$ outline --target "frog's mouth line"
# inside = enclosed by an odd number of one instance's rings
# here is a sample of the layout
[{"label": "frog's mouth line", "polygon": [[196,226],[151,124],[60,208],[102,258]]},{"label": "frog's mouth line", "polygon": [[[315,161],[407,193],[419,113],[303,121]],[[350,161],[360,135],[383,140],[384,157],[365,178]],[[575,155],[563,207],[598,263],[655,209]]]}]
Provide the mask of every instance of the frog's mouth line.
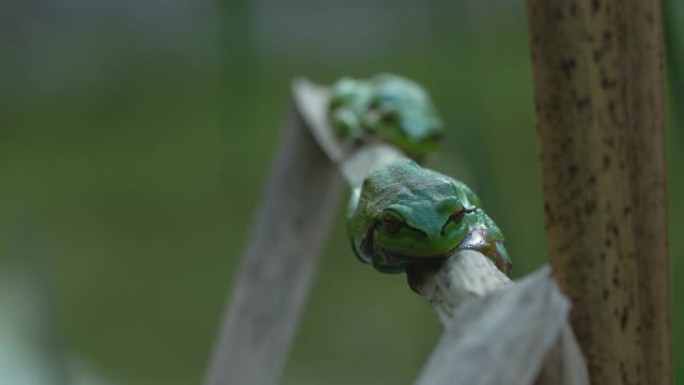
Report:
[{"label": "frog's mouth line", "polygon": [[384,256],[388,264],[395,265],[422,264],[435,264],[440,263],[460,249],[460,245],[459,245],[444,253],[426,256],[418,256],[405,253],[395,250],[385,248],[381,248]]}]

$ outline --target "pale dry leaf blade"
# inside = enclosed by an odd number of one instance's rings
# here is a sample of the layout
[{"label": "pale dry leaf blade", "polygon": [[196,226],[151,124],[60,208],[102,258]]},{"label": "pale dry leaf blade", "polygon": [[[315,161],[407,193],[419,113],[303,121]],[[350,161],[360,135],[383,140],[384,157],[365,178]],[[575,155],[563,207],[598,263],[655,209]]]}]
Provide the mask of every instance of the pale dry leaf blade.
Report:
[{"label": "pale dry leaf blade", "polygon": [[474,385],[519,385],[532,384],[539,372],[547,352],[558,338],[567,318],[569,303],[560,292],[552,278],[550,268],[544,268],[527,278],[500,291],[467,301],[452,321],[416,382],[417,385],[465,384]]}]

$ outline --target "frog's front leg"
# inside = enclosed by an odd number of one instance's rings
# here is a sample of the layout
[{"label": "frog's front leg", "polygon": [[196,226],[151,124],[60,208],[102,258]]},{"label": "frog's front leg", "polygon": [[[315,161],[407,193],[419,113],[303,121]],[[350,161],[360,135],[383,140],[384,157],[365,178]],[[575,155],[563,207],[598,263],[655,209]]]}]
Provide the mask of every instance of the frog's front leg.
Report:
[{"label": "frog's front leg", "polygon": [[359,260],[365,263],[371,263],[371,257],[368,251],[372,249],[372,245],[367,245],[368,241],[367,237],[361,237],[357,236],[357,231],[355,227],[358,225],[359,218],[355,218],[359,204],[361,193],[361,187],[356,187],[352,188],[351,194],[347,210],[347,232],[352,249]]},{"label": "frog's front leg", "polygon": [[505,274],[508,275],[512,265],[502,240],[498,240],[497,231],[493,231],[481,224],[470,229],[470,231],[459,245],[457,249],[462,250],[466,249],[478,251],[492,260],[498,269]]}]

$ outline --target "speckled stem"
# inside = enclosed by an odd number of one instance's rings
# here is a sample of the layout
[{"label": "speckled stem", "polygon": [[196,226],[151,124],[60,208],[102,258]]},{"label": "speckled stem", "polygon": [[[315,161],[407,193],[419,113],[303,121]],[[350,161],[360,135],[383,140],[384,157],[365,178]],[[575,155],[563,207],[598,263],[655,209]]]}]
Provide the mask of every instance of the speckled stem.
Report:
[{"label": "speckled stem", "polygon": [[588,362],[592,384],[672,384],[670,309],[670,286],[667,227],[664,109],[662,12],[660,0],[527,0],[527,4],[539,135],[549,253],[559,285],[572,301],[571,323]]},{"label": "speckled stem", "polygon": [[439,266],[412,266],[407,271],[407,276],[410,287],[424,298],[443,324],[448,326],[451,320],[456,314],[460,306],[469,298],[483,295],[511,284],[513,282],[495,266],[492,260],[478,252],[467,250],[456,253]]}]

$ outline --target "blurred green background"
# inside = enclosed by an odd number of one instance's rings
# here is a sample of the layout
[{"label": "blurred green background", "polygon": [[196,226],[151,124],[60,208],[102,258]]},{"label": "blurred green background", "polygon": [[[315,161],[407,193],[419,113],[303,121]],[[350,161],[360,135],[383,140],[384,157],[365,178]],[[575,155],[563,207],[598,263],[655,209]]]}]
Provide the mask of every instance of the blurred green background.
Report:
[{"label": "blurred green background", "polygon": [[[391,0],[368,2],[360,0],[323,4],[310,0],[219,1],[13,0],[0,4],[0,39],[2,46],[0,104],[0,384],[199,384],[222,310],[279,135],[279,127],[289,108],[289,82],[300,74],[326,84],[343,75],[365,77],[386,70],[417,79],[430,91],[448,127],[443,153],[432,159],[429,166],[463,179],[479,193],[487,209],[506,234],[516,276],[524,275],[546,262],[546,251],[524,4],[520,1],[464,2]],[[326,251],[285,372],[284,384],[407,384],[416,375],[440,333],[440,326],[425,304],[407,288],[403,277],[379,275],[357,262],[347,246],[341,206],[337,224]],[[678,379],[684,378],[684,303],[676,300],[684,294],[684,238],[684,180],[680,166],[684,161],[684,131],[669,120],[670,225],[673,275],[675,362]],[[684,22],[684,5],[673,4],[671,21]],[[684,49],[683,27],[675,44]]]}]

